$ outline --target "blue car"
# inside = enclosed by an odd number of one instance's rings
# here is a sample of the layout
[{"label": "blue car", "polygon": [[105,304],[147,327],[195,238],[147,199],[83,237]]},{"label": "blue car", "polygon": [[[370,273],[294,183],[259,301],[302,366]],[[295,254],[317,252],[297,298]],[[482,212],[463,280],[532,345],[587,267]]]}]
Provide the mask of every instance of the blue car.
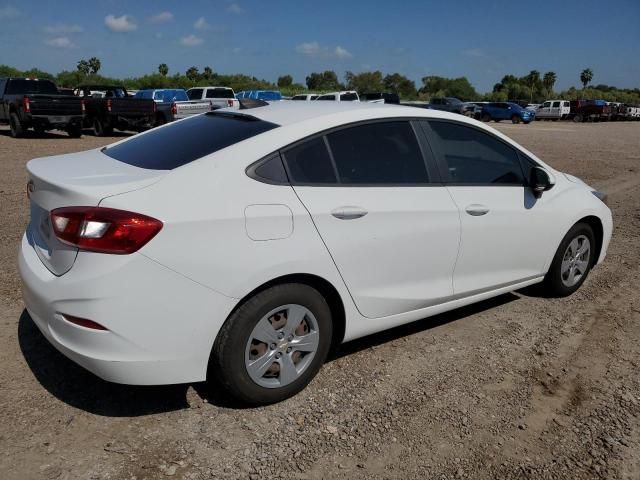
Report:
[{"label": "blue car", "polygon": [[144,89],[137,92],[134,97],[138,98],[153,99],[154,101],[164,103],[164,102],[183,101],[188,101],[189,99],[185,90],[181,89]]},{"label": "blue car", "polygon": [[511,120],[514,124],[522,122],[527,124],[535,119],[535,112],[525,109],[514,103],[506,102],[494,102],[483,105],[482,110],[481,119],[486,122],[493,121],[498,122],[502,120]]}]

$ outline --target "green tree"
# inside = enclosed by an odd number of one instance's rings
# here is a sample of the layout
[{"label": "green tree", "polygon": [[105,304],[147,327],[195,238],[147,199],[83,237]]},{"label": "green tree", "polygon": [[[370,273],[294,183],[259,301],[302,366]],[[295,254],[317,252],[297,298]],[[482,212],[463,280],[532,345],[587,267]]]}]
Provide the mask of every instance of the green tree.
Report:
[{"label": "green tree", "polygon": [[168,75],[169,69],[168,65],[164,63],[161,63],[158,67],[158,72],[164,77],[166,77]]},{"label": "green tree", "polygon": [[312,72],[309,76],[306,77],[306,82],[308,90],[341,90],[343,86],[340,83],[335,72],[331,70],[328,70],[321,73],[316,72]]},{"label": "green tree", "polygon": [[373,92],[379,92],[384,90],[383,75],[381,71],[367,72],[363,72],[359,74],[355,74],[350,71],[345,72],[346,88],[350,90],[355,90],[360,93]]},{"label": "green tree", "polygon": [[585,90],[588,84],[592,81],[593,77],[593,73],[591,69],[590,68],[586,68],[581,72],[580,76],[580,80],[583,85],[583,90]]},{"label": "green tree", "polygon": [[465,101],[477,99],[479,95],[466,77],[461,77],[452,79],[438,76],[427,76],[422,78],[423,87],[419,90],[423,95],[429,97],[435,97],[444,96],[455,97]]},{"label": "green tree", "polygon": [[293,77],[289,74],[278,77],[277,82],[277,86],[280,88],[287,88],[292,86],[293,82]]},{"label": "green tree", "polygon": [[90,74],[94,75],[97,74],[101,67],[101,61],[96,57],[91,57],[87,62],[90,72]]},{"label": "green tree", "polygon": [[86,60],[82,59],[77,63],[77,70],[86,77],[88,75],[91,69],[90,65],[89,64]]},{"label": "green tree", "polygon": [[549,95],[553,92],[553,88],[557,79],[556,73],[551,71],[544,73],[543,79],[542,81],[545,88],[545,89]]},{"label": "green tree", "polygon": [[386,75],[383,80],[384,89],[398,94],[402,98],[411,99],[416,97],[417,93],[415,83],[406,77],[398,73]]},{"label": "green tree", "polygon": [[194,66],[191,66],[185,73],[185,75],[190,81],[195,82],[199,79],[200,76],[198,68]]}]

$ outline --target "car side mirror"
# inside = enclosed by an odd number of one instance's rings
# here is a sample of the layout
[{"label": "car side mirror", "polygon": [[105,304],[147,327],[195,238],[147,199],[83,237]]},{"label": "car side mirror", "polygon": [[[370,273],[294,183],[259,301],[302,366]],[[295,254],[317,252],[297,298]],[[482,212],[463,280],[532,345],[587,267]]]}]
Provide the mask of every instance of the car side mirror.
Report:
[{"label": "car side mirror", "polygon": [[529,180],[529,185],[536,199],[542,196],[543,192],[549,190],[553,187],[554,183],[548,172],[544,169],[540,167],[532,167],[530,171]]}]

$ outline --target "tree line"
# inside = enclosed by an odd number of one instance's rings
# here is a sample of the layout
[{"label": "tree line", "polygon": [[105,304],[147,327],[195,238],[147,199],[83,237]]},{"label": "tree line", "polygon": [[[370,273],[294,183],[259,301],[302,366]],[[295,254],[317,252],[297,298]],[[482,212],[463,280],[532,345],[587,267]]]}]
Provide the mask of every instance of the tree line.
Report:
[{"label": "tree line", "polygon": [[538,103],[553,97],[571,100],[581,98],[601,99],[634,104],[640,104],[640,89],[622,89],[602,84],[590,87],[594,77],[593,71],[589,68],[584,69],[578,76],[583,89],[573,87],[558,93],[554,89],[557,79],[557,74],[551,70],[542,74],[534,69],[524,76],[506,75],[494,85],[491,92],[480,94],[466,77],[450,78],[439,76],[424,76],[419,86],[412,80],[398,72],[386,74],[378,70],[358,73],[347,71],[341,81],[335,71],[311,72],[305,79],[305,84],[295,83],[289,74],[282,75],[274,82],[244,74],[220,74],[207,65],[201,70],[195,65],[182,72],[171,74],[167,63],[160,64],[155,72],[138,77],[118,79],[100,75],[101,61],[96,57],[78,60],[76,70],[66,70],[54,75],[36,68],[24,71],[0,64],[0,76],[47,78],[55,81],[59,86],[72,87],[85,83],[123,84],[127,89],[166,88],[171,87],[188,89],[195,86],[220,85],[232,87],[236,91],[256,89],[280,89],[286,96],[308,91],[321,92],[340,90],[355,90],[360,93],[385,91],[397,93],[403,100],[428,100],[433,97],[455,97],[465,101],[499,101],[516,100]]}]

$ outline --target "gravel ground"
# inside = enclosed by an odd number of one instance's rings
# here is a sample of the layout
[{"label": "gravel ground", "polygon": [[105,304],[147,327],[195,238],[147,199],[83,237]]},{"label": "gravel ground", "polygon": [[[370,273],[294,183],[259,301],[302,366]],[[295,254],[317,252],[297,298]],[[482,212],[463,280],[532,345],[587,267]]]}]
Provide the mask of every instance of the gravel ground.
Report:
[{"label": "gravel ground", "polygon": [[527,292],[517,292],[344,345],[306,390],[294,398],[267,408],[243,409],[201,384],[160,387],[129,387],[105,383],[61,356],[46,342],[23,310],[15,261],[17,245],[28,218],[24,164],[31,158],[92,148],[113,141],[87,136],[79,140],[51,134],[46,138],[11,139],[6,129],[0,130],[0,262],[0,472],[3,479],[66,479],[245,478],[322,479],[345,478],[613,479],[640,479],[640,241],[640,123],[581,124],[538,122],[528,125],[495,124],[498,128],[558,168],[581,177],[595,187],[608,193],[616,227],[606,262],[595,269],[581,290],[568,299],[539,299]]}]

